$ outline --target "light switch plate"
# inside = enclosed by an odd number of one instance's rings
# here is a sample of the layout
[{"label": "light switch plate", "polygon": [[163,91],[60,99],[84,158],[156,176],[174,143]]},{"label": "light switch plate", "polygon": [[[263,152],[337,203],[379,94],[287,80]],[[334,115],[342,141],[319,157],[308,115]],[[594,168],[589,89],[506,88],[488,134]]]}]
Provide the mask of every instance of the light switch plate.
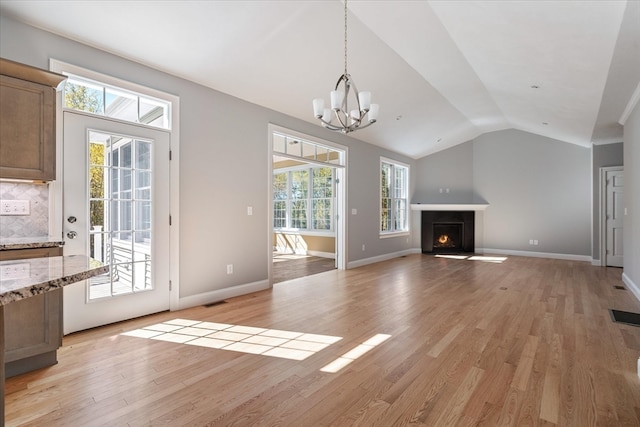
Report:
[{"label": "light switch plate", "polygon": [[0,215],[6,216],[25,215],[30,215],[30,204],[29,200],[0,200]]}]

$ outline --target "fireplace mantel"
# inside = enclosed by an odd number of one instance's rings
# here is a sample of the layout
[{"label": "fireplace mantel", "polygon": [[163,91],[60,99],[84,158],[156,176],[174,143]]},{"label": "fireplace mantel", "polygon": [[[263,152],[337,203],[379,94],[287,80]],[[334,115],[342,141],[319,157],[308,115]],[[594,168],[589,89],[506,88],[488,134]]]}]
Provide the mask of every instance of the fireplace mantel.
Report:
[{"label": "fireplace mantel", "polygon": [[426,204],[419,203],[417,204],[410,204],[411,210],[418,211],[484,211],[490,204],[458,204],[454,203],[448,204],[443,203],[431,204]]}]

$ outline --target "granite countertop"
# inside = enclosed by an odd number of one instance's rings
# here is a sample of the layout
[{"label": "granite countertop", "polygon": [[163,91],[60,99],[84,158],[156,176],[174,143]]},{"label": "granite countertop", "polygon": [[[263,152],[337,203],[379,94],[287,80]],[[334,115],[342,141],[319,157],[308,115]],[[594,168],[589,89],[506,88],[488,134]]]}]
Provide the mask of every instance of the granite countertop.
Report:
[{"label": "granite countertop", "polygon": [[[49,291],[108,272],[109,266],[89,257],[80,255],[71,255],[69,256],[62,256],[5,261],[0,261],[0,269],[3,273],[0,279],[0,306]],[[4,278],[11,275],[15,278]]]},{"label": "granite countertop", "polygon": [[47,248],[63,246],[65,241],[59,240],[54,240],[47,238],[9,238],[7,239],[0,239],[0,251],[7,250],[23,249],[40,248]]}]

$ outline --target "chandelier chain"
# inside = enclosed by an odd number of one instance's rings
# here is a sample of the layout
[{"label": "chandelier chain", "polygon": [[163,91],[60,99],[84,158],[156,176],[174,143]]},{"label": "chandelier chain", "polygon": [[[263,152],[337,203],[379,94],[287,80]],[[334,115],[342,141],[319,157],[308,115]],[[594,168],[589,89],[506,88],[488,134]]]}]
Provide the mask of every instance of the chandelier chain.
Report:
[{"label": "chandelier chain", "polygon": [[344,73],[346,76],[347,72],[347,0],[345,0],[344,3],[344,60],[345,66]]}]

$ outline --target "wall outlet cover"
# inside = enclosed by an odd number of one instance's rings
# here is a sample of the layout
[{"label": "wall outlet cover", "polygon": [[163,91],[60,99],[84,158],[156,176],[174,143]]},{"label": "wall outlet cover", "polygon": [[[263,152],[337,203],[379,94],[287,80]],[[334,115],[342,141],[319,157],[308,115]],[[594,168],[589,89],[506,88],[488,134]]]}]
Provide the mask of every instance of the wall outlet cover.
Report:
[{"label": "wall outlet cover", "polygon": [[30,200],[0,200],[0,215],[8,216],[30,215]]}]

